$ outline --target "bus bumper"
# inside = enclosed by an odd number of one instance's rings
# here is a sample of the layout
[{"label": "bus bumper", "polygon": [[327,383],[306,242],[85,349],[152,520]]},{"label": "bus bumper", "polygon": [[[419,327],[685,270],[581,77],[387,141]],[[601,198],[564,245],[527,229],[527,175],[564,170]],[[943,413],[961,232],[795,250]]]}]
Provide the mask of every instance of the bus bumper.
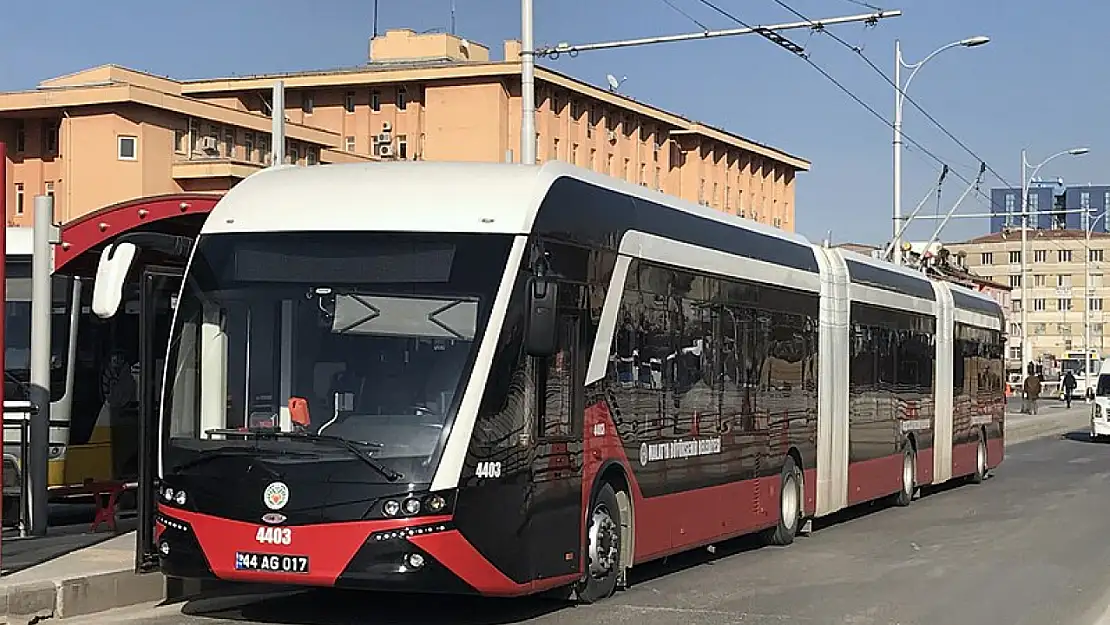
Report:
[{"label": "bus bumper", "polygon": [[[341,587],[372,590],[500,596],[523,596],[574,580],[547,580],[542,584],[513,582],[486,560],[452,524],[450,517],[363,521],[284,527],[235,521],[174,509],[161,509],[158,516],[155,534],[162,573],[171,577],[300,586]],[[293,559],[302,558],[303,570],[286,565]],[[287,531],[274,544],[274,530]]]}]

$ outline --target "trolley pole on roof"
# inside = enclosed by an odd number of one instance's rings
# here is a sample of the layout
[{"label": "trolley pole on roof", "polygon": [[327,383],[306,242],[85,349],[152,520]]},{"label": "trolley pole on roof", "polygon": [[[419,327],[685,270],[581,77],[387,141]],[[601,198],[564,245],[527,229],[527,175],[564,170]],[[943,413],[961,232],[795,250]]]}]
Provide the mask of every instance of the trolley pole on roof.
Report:
[{"label": "trolley pole on roof", "polygon": [[534,78],[535,58],[533,24],[533,0],[521,0],[521,24],[522,30],[521,41],[522,45],[521,56],[521,110],[522,114],[520,143],[521,163],[527,165],[534,165],[536,161],[535,100],[535,91]]},{"label": "trolley pole on roof", "polygon": [[30,400],[33,407],[30,417],[28,459],[24,459],[24,466],[29,478],[30,516],[30,536],[45,536],[47,531],[47,511],[49,444],[50,400],[52,277],[52,245],[58,240],[57,229],[54,223],[54,197],[40,195],[34,198],[32,277]]},{"label": "trolley pole on roof", "polygon": [[272,117],[272,154],[271,167],[279,166],[284,163],[285,147],[285,121],[284,114],[285,106],[284,81],[278,80],[274,85],[273,89],[271,113]]}]

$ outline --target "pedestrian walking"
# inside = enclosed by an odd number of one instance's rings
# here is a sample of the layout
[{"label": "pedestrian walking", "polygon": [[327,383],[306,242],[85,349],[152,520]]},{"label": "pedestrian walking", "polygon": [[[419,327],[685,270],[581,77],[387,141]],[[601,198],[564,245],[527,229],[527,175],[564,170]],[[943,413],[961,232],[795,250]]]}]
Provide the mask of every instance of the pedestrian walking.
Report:
[{"label": "pedestrian walking", "polygon": [[1077,380],[1070,370],[1066,372],[1062,382],[1064,389],[1064,396],[1067,408],[1071,407],[1072,396],[1077,386]]},{"label": "pedestrian walking", "polygon": [[1024,390],[1029,403],[1029,413],[1034,415],[1037,414],[1037,403],[1042,387],[1040,375],[1035,374],[1027,376],[1024,383]]}]

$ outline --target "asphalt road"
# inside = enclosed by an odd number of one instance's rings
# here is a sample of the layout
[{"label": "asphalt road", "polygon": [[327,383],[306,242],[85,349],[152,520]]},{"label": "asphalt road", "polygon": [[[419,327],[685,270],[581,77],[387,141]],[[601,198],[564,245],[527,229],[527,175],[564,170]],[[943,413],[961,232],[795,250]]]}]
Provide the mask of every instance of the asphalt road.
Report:
[{"label": "asphalt road", "polygon": [[[923,496],[907,508],[866,506],[820,527],[788,548],[757,547],[743,539],[719,546],[715,555],[702,551],[645,567],[634,574],[633,587],[600,604],[581,608],[539,600],[492,600],[315,591],[231,600],[225,599],[105,615],[95,623],[163,625],[271,624],[335,625],[375,623],[395,625],[595,624],[599,625],[842,624],[1050,624],[1087,625],[1096,621],[1110,603],[1110,543],[1105,539],[1110,522],[1110,445],[1088,442],[1085,432],[1012,444],[1002,467],[983,485],[961,485]],[[1051,415],[1036,419],[1014,414],[1009,432],[1033,432],[1032,422],[1049,419],[1081,430],[1088,408],[1080,404],[1070,411],[1046,406]]]}]

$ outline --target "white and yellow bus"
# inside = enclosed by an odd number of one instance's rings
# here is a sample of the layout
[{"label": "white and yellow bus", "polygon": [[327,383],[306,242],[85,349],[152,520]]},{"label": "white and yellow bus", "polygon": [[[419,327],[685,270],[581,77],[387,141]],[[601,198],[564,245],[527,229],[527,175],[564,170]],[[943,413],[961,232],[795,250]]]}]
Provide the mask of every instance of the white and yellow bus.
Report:
[{"label": "white and yellow bus", "polygon": [[[55,491],[91,480],[96,481],[126,477],[135,437],[113,431],[113,418],[122,431],[136,406],[134,377],[136,373],[113,345],[116,331],[90,312],[91,284],[78,278],[54,275],[52,281],[51,380],[48,486]],[[18,493],[22,465],[21,437],[23,428],[19,421],[29,419],[31,305],[32,229],[25,227],[6,227],[6,263],[4,401],[4,491],[6,500]]]}]

